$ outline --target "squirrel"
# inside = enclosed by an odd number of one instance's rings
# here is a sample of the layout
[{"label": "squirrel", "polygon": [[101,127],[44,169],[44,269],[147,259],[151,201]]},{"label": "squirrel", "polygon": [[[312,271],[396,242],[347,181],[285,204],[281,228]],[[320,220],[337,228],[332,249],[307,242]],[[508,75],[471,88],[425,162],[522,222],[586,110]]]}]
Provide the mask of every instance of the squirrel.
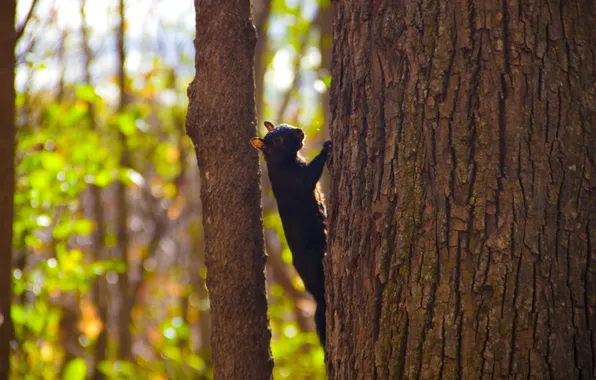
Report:
[{"label": "squirrel", "polygon": [[262,139],[255,137],[250,140],[251,144],[263,153],[267,165],[269,177],[288,245],[292,254],[293,265],[304,283],[307,290],[313,297],[316,303],[315,320],[316,330],[323,348],[325,348],[326,334],[326,312],[323,261],[327,246],[326,210],[321,193],[318,188],[318,183],[333,143],[329,140],[325,142],[319,154],[308,164],[298,151],[302,148],[305,135],[302,129],[283,124],[276,127],[266,120],[264,124],[268,131],[267,135]]}]

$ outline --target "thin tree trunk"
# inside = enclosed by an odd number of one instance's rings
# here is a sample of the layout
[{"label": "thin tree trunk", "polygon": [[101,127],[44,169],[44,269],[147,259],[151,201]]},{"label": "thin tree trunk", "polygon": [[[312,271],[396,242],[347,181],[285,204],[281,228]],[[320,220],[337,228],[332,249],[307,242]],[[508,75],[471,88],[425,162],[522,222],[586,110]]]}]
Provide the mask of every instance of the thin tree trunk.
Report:
[{"label": "thin tree trunk", "polygon": [[295,319],[300,331],[315,331],[314,321],[311,314],[310,318],[304,311],[304,302],[311,302],[314,315],[315,304],[313,299],[307,292],[296,289],[293,282],[293,277],[297,275],[290,270],[290,266],[283,261],[281,249],[281,243],[275,230],[265,230],[265,244],[268,255],[268,263],[271,269],[273,279],[284,289],[284,295],[288,297],[292,302],[293,311]]},{"label": "thin tree trunk", "polygon": [[[104,276],[98,276],[95,280],[92,287],[92,298],[98,312],[98,317],[103,327],[97,337],[94,349],[94,367],[92,373],[92,379],[99,380],[105,378],[104,374],[98,369],[98,364],[106,359],[107,339],[107,318],[108,314],[107,297],[107,282]],[[105,218],[101,188],[91,184],[90,191],[93,210],[92,214],[95,221],[96,227],[94,233],[93,256],[93,261],[103,260],[105,237]],[[86,17],[85,10],[86,0],[82,0],[80,12],[81,16],[81,36],[83,49],[84,83],[91,86],[91,79],[90,66],[93,59],[93,54],[89,45],[89,41],[86,23]],[[89,119],[93,130],[97,130],[94,105],[89,103]]]},{"label": "thin tree trunk", "polygon": [[262,120],[264,117],[264,79],[266,71],[266,65],[267,61],[266,56],[268,39],[266,26],[271,10],[271,4],[272,0],[255,0],[253,2],[255,10],[255,23],[257,35],[257,41],[255,51],[255,66],[254,70],[255,74],[255,79],[257,120]]},{"label": "thin tree trunk", "polygon": [[64,30],[58,44],[56,53],[58,61],[60,64],[60,74],[58,84],[58,89],[56,97],[56,103],[60,104],[64,101],[65,89],[66,84],[65,81],[65,73],[67,69],[67,65],[65,61],[65,44],[68,37],[68,31]]},{"label": "thin tree trunk", "polygon": [[[333,9],[330,3],[321,6],[318,12],[317,16],[314,20],[314,24],[319,28],[319,46],[318,46],[321,56],[320,74],[324,75],[330,73],[331,68],[332,50],[333,28]],[[324,126],[331,122],[331,117],[329,100],[329,91],[327,91],[321,95],[321,106],[323,110],[323,114]],[[321,137],[321,143],[328,139],[329,132],[328,128],[324,128],[324,133]]]},{"label": "thin tree trunk", "polygon": [[[202,303],[209,298],[205,280],[197,272],[205,265],[204,248],[204,236],[202,227],[198,221],[200,217],[197,217],[197,220],[189,223],[188,231],[191,235],[191,246],[193,255],[191,259],[192,263],[191,267],[194,271],[192,278],[192,288]],[[212,363],[211,359],[212,353],[210,346],[211,334],[211,312],[208,310],[200,310],[198,325],[199,343],[197,351],[201,357],[205,358],[206,366],[210,367]]]},{"label": "thin tree trunk", "polygon": [[[117,250],[120,257],[124,262],[126,270],[118,276],[118,280],[120,299],[120,305],[118,323],[119,341],[118,358],[125,360],[133,360],[132,348],[131,321],[131,314],[129,276],[129,261],[128,252],[129,244],[128,221],[128,214],[127,187],[122,181],[118,180],[116,194],[116,231],[118,238]],[[128,101],[126,90],[125,60],[126,60],[124,43],[125,33],[125,5],[124,0],[119,0],[119,9],[120,21],[118,27],[118,34],[117,38],[118,48],[119,107],[119,112],[124,112]],[[122,151],[121,150],[120,168],[126,168],[130,166],[130,160],[126,136],[121,132],[119,132],[119,138]]]},{"label": "thin tree trunk", "polygon": [[8,379],[10,371],[10,341],[14,336],[14,332],[11,317],[12,267],[11,255],[12,249],[12,227],[14,211],[13,203],[15,180],[14,162],[15,152],[15,90],[14,86],[15,72],[15,53],[16,33],[14,27],[15,22],[16,2],[12,0],[5,0],[0,7],[0,110],[0,172],[0,233],[0,380]]},{"label": "thin tree trunk", "polygon": [[189,108],[187,116],[187,132],[194,144],[201,177],[201,195],[205,236],[205,260],[208,272],[207,283],[209,289],[212,318],[211,343],[215,379],[271,379],[273,362],[269,345],[271,335],[267,318],[267,302],[265,284],[265,261],[260,196],[260,173],[257,153],[247,141],[257,133],[255,123],[254,56],[256,36],[252,22],[250,0],[221,0],[216,2],[195,0],[197,37],[195,41],[196,53],[196,77],[189,87]]},{"label": "thin tree trunk", "polygon": [[331,177],[329,253],[327,258],[328,292],[328,368],[330,379],[489,378],[586,379],[596,377],[596,122],[596,9],[593,1],[517,0],[424,1],[350,0],[335,2],[331,133],[334,143]]},{"label": "thin tree trunk", "polygon": [[[320,76],[330,75],[331,69],[332,50],[333,28],[333,8],[329,2],[320,8],[314,23],[318,26],[320,35],[319,38],[319,49],[321,56],[321,63],[319,71]],[[321,104],[323,115],[322,133],[318,134],[318,140],[314,145],[318,146],[323,144],[323,142],[329,139],[330,133],[329,128],[331,121],[330,101],[329,90],[321,95]],[[329,179],[328,172],[324,171],[319,182],[321,190],[324,194],[329,194]]]},{"label": "thin tree trunk", "polygon": [[[80,332],[77,326],[79,318],[79,295],[72,291],[66,291],[62,293],[58,305],[61,309],[60,318],[60,322],[59,345],[64,349],[64,356],[61,364],[60,373],[60,377],[62,377],[67,364],[76,357],[81,348],[79,344],[78,339]],[[57,58],[60,65],[60,75],[57,87],[57,94],[55,102],[59,104],[65,101],[69,101],[66,86],[65,76],[68,64],[66,61],[66,41],[68,37],[68,32],[64,29],[57,48]],[[53,237],[47,253],[49,257],[56,257],[56,242]]]}]

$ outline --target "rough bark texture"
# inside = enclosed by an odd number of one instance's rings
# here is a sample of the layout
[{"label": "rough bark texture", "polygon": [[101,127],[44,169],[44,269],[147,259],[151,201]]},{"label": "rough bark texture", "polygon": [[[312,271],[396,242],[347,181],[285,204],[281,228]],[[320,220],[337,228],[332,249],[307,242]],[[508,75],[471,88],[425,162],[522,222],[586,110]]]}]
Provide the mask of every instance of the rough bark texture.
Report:
[{"label": "rough bark texture", "polygon": [[16,35],[14,27],[16,4],[14,0],[2,1],[0,8],[0,380],[8,379],[9,375],[10,351],[10,341],[13,337],[13,328],[10,315],[11,287],[12,283],[12,263],[11,259],[12,245],[12,235],[14,183],[15,123],[15,96],[14,81],[15,59],[14,51],[15,47]]},{"label": "rough bark texture", "polygon": [[195,0],[196,18],[196,77],[189,87],[189,108],[187,116],[187,132],[194,144],[201,176],[201,194],[205,240],[205,258],[212,316],[212,360],[216,379],[271,379],[273,362],[269,345],[271,334],[268,325],[264,267],[266,262],[261,213],[260,172],[257,151],[249,145],[249,139],[257,135],[255,119],[255,89],[253,68],[256,34],[251,18],[251,5],[249,0]]},{"label": "rough bark texture", "polygon": [[480,378],[586,379],[596,377],[596,113],[596,11],[593,0],[508,0],[430,1],[348,0],[335,2],[331,136],[334,142],[331,180],[328,273],[328,368],[331,379]]}]

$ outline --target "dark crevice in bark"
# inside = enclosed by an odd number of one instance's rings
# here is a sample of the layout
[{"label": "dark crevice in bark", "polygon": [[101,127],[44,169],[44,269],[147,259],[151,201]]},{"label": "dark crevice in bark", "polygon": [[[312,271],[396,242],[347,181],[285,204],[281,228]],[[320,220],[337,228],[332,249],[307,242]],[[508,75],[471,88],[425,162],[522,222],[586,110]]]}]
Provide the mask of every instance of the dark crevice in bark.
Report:
[{"label": "dark crevice in bark", "polygon": [[[447,69],[444,75],[443,81],[442,98],[445,99],[448,91],[451,78],[456,55],[457,51],[457,40],[458,36],[456,27],[452,27],[450,36],[452,42],[452,46],[448,64]],[[456,18],[454,13],[452,18],[453,20],[453,25],[456,25]],[[455,100],[459,97],[457,95],[459,91],[459,84],[456,90]],[[454,107],[455,109],[456,102],[454,102]]]},{"label": "dark crevice in bark", "polygon": [[445,317],[444,315],[442,319],[441,330],[441,353],[440,360],[439,375],[439,379],[442,380],[444,371],[445,359],[446,336],[445,329]]},{"label": "dark crevice in bark", "polygon": [[[438,243],[439,237],[437,224],[435,222],[435,243],[436,241],[435,250],[435,274],[433,285],[432,283],[428,302],[425,308],[426,310],[426,316],[424,322],[423,329],[419,343],[419,352],[417,369],[415,373],[415,378],[419,378],[422,369],[424,348],[428,332],[432,327],[433,323],[436,295],[438,285],[440,282],[440,253]],[[435,219],[436,221],[437,215],[436,214]]]},{"label": "dark crevice in bark", "polygon": [[[538,70],[538,88],[537,90],[539,103],[540,102],[544,101],[543,96],[543,69],[541,65]],[[548,141],[548,128],[547,130],[546,141]],[[548,111],[546,114],[547,118],[548,116]],[[547,104],[547,111],[548,109],[548,102]],[[548,122],[546,124],[548,127]]]},{"label": "dark crevice in bark", "polygon": [[536,171],[533,150],[532,152],[532,147],[534,132],[534,120],[535,116],[534,111],[534,96],[532,95],[530,99],[530,113],[528,123],[528,138],[527,142],[528,156],[530,162],[531,170],[531,196],[533,197],[535,193],[535,188],[536,184],[535,175]]},{"label": "dark crevice in bark", "polygon": [[400,345],[401,349],[398,355],[398,359],[397,370],[399,380],[403,380],[404,378],[406,368],[405,367],[405,363],[407,351],[407,345],[409,333],[409,317],[407,311],[404,311],[405,317],[404,328],[402,338]]},{"label": "dark crevice in bark", "polygon": [[380,80],[381,80],[379,92],[380,92],[379,107],[379,124],[376,131],[378,152],[378,170],[379,170],[377,187],[376,200],[380,199],[384,172],[385,156],[385,131],[386,127],[385,114],[385,90],[386,86],[385,81],[385,75],[383,65],[380,57],[377,53],[377,57],[380,73]]},{"label": "dark crevice in bark", "polygon": [[561,30],[563,37],[564,42],[565,40],[565,52],[566,64],[567,66],[565,70],[566,74],[567,83],[570,87],[572,83],[571,78],[571,71],[572,67],[571,58],[570,46],[569,45],[568,38],[565,26],[564,6],[566,2],[561,0],[559,4],[559,13],[561,25]]},{"label": "dark crevice in bark", "polygon": [[592,244],[590,232],[590,220],[589,218],[585,228],[586,234],[587,255],[585,264],[584,281],[584,308],[587,330],[592,354],[591,357],[592,361],[591,366],[592,374],[596,374],[596,361],[594,358],[594,354],[596,351],[594,346],[595,338],[592,323],[593,321],[590,316],[590,304],[589,300],[590,294],[588,281],[591,271],[591,264]]},{"label": "dark crevice in bark", "polygon": [[518,166],[516,171],[518,183],[520,188],[522,201],[524,209],[524,219],[527,219],[529,210],[526,201],[526,193],[524,185],[524,182],[522,178],[522,160],[521,156],[522,150],[522,139],[520,139],[518,149],[517,162]]},{"label": "dark crevice in bark", "polygon": [[461,235],[457,232],[457,240],[456,257],[455,266],[454,283],[455,303],[455,307],[454,314],[453,323],[457,323],[457,319],[460,315],[461,305],[461,293],[460,289],[461,267]]},{"label": "dark crevice in bark", "polygon": [[[509,361],[509,375],[511,376],[514,374],[513,365],[515,357],[517,332],[518,311],[517,302],[520,284],[520,278],[522,269],[523,255],[524,249],[521,247],[516,272],[515,284],[513,292],[512,308],[513,312],[513,320],[511,330]],[[515,239],[512,238],[515,236],[514,226],[516,223],[515,216],[511,228],[512,243],[511,241],[511,259],[514,260],[515,250]],[[512,209],[515,207],[512,203]]]},{"label": "dark crevice in bark", "polygon": [[565,181],[565,173],[563,170],[563,177],[558,191],[556,207],[556,220],[555,239],[554,237],[555,243],[554,248],[556,261],[559,262],[559,250],[560,240],[561,222],[562,214],[561,209],[561,205],[563,193],[563,188]]},{"label": "dark crevice in bark", "polygon": [[463,311],[459,316],[459,321],[457,325],[457,333],[456,366],[456,379],[461,379],[463,376],[463,363],[462,365],[463,353]]},{"label": "dark crevice in bark", "polygon": [[[532,278],[532,301],[531,312],[532,314],[536,313],[537,314],[538,313],[537,306],[537,271],[536,266],[538,265],[538,261],[535,261],[532,267],[533,280]],[[533,342],[537,339],[533,338]],[[533,332],[536,333],[536,331]]]},{"label": "dark crevice in bark", "polygon": [[474,0],[468,0],[467,2],[467,6],[469,14],[468,25],[468,29],[470,33],[469,37],[470,45],[472,45],[472,51],[474,51],[474,47],[475,41],[474,34],[476,30],[476,10],[474,6]]},{"label": "dark crevice in bark", "polygon": [[503,278],[503,291],[500,306],[500,318],[503,319],[504,317],[505,308],[504,308],[506,301],[506,296],[508,288],[508,283],[507,279],[510,273],[509,269],[507,268],[505,272],[505,274]]},{"label": "dark crevice in bark", "polygon": [[486,320],[485,335],[482,343],[482,347],[480,351],[481,360],[480,369],[480,374],[479,378],[482,379],[484,378],[484,370],[486,362],[486,352],[489,341],[490,333],[490,320],[487,316]]},{"label": "dark crevice in bark", "polygon": [[[476,123],[473,118],[470,123],[469,134],[470,136],[468,145],[470,150],[470,152],[468,160],[471,166],[470,173],[470,183],[468,187],[467,195],[466,199],[466,203],[470,204],[473,194],[474,187],[476,183],[477,164],[475,159],[476,149],[477,132],[476,127]],[[470,216],[473,216],[473,212],[472,210]],[[473,204],[470,205],[473,206]]]},{"label": "dark crevice in bark", "polygon": [[374,318],[372,322],[373,332],[374,338],[373,343],[376,343],[378,341],[380,328],[381,319],[383,307],[383,301],[382,303],[383,298],[384,286],[377,277],[372,281],[376,282],[374,286],[376,290],[375,294],[377,300],[374,314]]},{"label": "dark crevice in bark", "polygon": [[547,302],[546,313],[546,323],[547,327],[545,335],[546,337],[546,358],[545,358],[548,369],[549,377],[551,379],[556,379],[552,363],[551,348],[552,327],[551,320],[551,312],[554,308],[554,299],[552,277],[552,269],[553,265],[551,260],[548,276],[548,280],[549,288],[551,292],[551,303]]},{"label": "dark crevice in bark", "polygon": [[497,180],[496,209],[496,217],[497,225],[499,226],[501,219],[501,205],[500,198],[503,191],[503,183],[505,175],[505,161],[507,152],[506,149],[506,126],[507,122],[506,117],[507,113],[506,102],[508,95],[506,81],[503,74],[501,76],[501,90],[502,92],[499,97],[498,110],[498,144],[499,148],[498,152],[499,156],[499,173],[497,176]]}]

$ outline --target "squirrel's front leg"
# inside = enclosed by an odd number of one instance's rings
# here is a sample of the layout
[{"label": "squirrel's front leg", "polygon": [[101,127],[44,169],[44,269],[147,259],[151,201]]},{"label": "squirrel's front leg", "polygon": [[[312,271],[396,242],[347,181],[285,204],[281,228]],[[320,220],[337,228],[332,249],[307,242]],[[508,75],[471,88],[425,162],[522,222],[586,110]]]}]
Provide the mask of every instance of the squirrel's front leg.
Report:
[{"label": "squirrel's front leg", "polygon": [[314,189],[321,176],[324,167],[332,147],[332,140],[328,140],[324,142],[323,147],[321,151],[307,166],[307,177],[308,185]]}]

